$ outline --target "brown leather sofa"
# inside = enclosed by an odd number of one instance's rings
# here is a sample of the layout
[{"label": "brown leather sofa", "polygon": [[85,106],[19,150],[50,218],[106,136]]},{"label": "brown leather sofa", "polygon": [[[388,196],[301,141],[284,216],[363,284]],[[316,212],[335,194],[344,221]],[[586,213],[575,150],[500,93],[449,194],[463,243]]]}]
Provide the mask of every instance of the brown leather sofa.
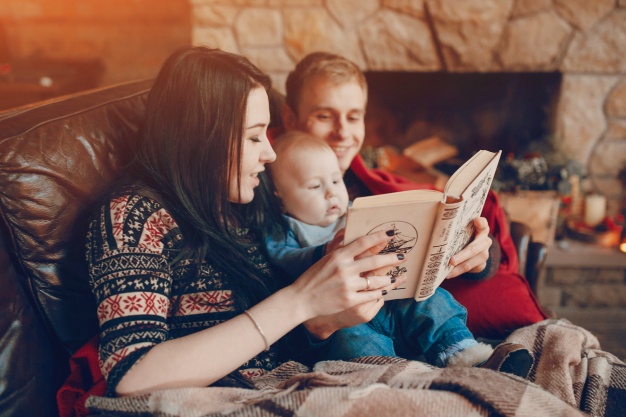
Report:
[{"label": "brown leather sofa", "polygon": [[68,356],[98,331],[95,309],[88,284],[84,258],[84,241],[86,222],[94,204],[122,166],[132,155],[150,81],[141,81],[48,101],[10,111],[0,116],[0,330],[0,408],[2,416],[52,416],[57,413],[55,395],[67,374]]},{"label": "brown leather sofa", "polygon": [[[152,81],[145,80],[94,90],[30,105],[0,114],[0,407],[0,416],[53,416],[57,414],[55,394],[68,374],[68,357],[97,332],[95,306],[89,289],[84,258],[84,239],[87,220],[103,192],[132,155],[137,143],[136,133],[141,122],[146,96]],[[524,248],[521,253],[527,254],[530,242],[527,234],[518,239]],[[531,270],[542,262],[531,261]]]}]

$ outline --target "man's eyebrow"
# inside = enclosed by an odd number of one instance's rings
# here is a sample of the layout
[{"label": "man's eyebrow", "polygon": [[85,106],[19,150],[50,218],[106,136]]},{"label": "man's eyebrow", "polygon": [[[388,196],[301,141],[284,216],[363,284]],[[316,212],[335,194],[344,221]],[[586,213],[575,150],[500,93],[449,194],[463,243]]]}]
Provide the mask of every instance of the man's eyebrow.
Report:
[{"label": "man's eyebrow", "polygon": [[315,111],[324,110],[332,111],[333,109],[332,107],[328,106],[316,106],[312,109]]},{"label": "man's eyebrow", "polygon": [[[318,111],[322,110],[323,111],[329,111],[334,112],[338,111],[334,108],[330,106],[318,106],[313,108],[313,111]],[[353,108],[348,111],[349,112],[355,112],[365,113],[365,109],[363,108]]]}]

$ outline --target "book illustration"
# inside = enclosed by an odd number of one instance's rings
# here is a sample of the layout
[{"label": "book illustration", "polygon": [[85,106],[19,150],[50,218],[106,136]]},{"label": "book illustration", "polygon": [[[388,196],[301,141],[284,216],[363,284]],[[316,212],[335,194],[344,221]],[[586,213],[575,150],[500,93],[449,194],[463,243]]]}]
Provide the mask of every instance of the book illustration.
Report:
[{"label": "book illustration", "polygon": [[462,249],[463,249],[466,244],[474,233],[474,227],[473,222],[469,222],[465,228],[461,228],[456,231],[455,235],[452,240],[451,249],[448,253],[445,259],[446,266],[449,263],[451,258]]},{"label": "book illustration", "polygon": [[[471,198],[466,201],[461,207],[460,221],[465,223],[465,226],[458,227],[451,241],[451,247],[444,261],[446,265],[449,264],[451,257],[465,247],[475,232],[474,219],[479,216],[486,200],[490,185],[492,181],[493,176],[486,176],[480,180],[476,186],[471,189]],[[475,197],[481,192],[480,198]],[[444,210],[444,218],[446,218]]]},{"label": "book illustration", "polygon": [[482,191],[482,195],[478,201],[476,201],[477,205],[480,206],[480,211],[486,200],[490,185],[493,179],[492,175],[482,179],[479,183],[472,191],[472,199],[480,191]]},{"label": "book illustration", "polygon": [[[486,180],[486,178],[484,178],[480,180],[480,181],[472,190],[471,194],[471,198],[472,198],[480,191],[483,186],[483,185]],[[489,182],[491,182],[491,178],[489,178]]]},{"label": "book illustration", "polygon": [[[382,230],[384,231],[393,230],[394,234],[393,238],[389,241],[384,249],[379,252],[379,254],[398,253],[406,254],[412,250],[417,240],[418,234],[414,226],[406,222],[400,221],[384,222],[371,230],[366,234],[370,234]],[[403,265],[399,265],[387,271],[386,275],[392,277],[397,277],[407,272],[407,268]],[[393,290],[402,290],[406,288],[403,286]]]},{"label": "book illustration", "polygon": [[412,250],[418,237],[417,231],[414,226],[409,223],[402,221],[394,221],[390,222],[386,222],[374,228],[367,233],[368,235],[381,230],[385,231],[392,230],[394,231],[394,236],[387,244],[385,248],[379,252],[379,254],[398,253],[406,254]]},{"label": "book illustration", "polygon": [[[396,278],[402,274],[406,273],[407,271],[406,267],[401,266],[397,266],[389,270],[386,274],[387,276],[394,277]],[[403,289],[406,287],[398,287],[393,290],[398,290]]]},{"label": "book illustration", "polygon": [[444,219],[450,219],[454,218],[457,214],[458,212],[458,208],[455,208],[451,209],[446,209],[443,214],[442,217]]}]

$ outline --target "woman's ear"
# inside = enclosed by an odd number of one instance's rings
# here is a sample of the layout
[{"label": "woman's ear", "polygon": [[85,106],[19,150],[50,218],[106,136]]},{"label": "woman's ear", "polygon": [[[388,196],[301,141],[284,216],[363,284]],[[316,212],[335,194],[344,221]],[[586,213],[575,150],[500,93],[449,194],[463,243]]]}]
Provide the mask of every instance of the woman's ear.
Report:
[{"label": "woman's ear", "polygon": [[290,131],[297,130],[297,117],[293,110],[285,103],[283,103],[282,108],[281,115],[282,117],[283,127],[285,131]]}]

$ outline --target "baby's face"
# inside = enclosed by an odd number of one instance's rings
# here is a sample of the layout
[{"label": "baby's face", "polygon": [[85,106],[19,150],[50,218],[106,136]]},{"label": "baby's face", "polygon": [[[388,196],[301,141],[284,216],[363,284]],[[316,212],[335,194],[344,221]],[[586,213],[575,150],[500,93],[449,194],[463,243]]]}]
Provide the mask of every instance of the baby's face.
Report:
[{"label": "baby's face", "polygon": [[346,212],[348,204],[348,194],[337,158],[331,150],[313,150],[301,151],[293,149],[287,155],[281,155],[284,159],[273,168],[272,174],[278,195],[282,202],[287,214],[307,224],[322,226],[326,226],[334,222]]}]

